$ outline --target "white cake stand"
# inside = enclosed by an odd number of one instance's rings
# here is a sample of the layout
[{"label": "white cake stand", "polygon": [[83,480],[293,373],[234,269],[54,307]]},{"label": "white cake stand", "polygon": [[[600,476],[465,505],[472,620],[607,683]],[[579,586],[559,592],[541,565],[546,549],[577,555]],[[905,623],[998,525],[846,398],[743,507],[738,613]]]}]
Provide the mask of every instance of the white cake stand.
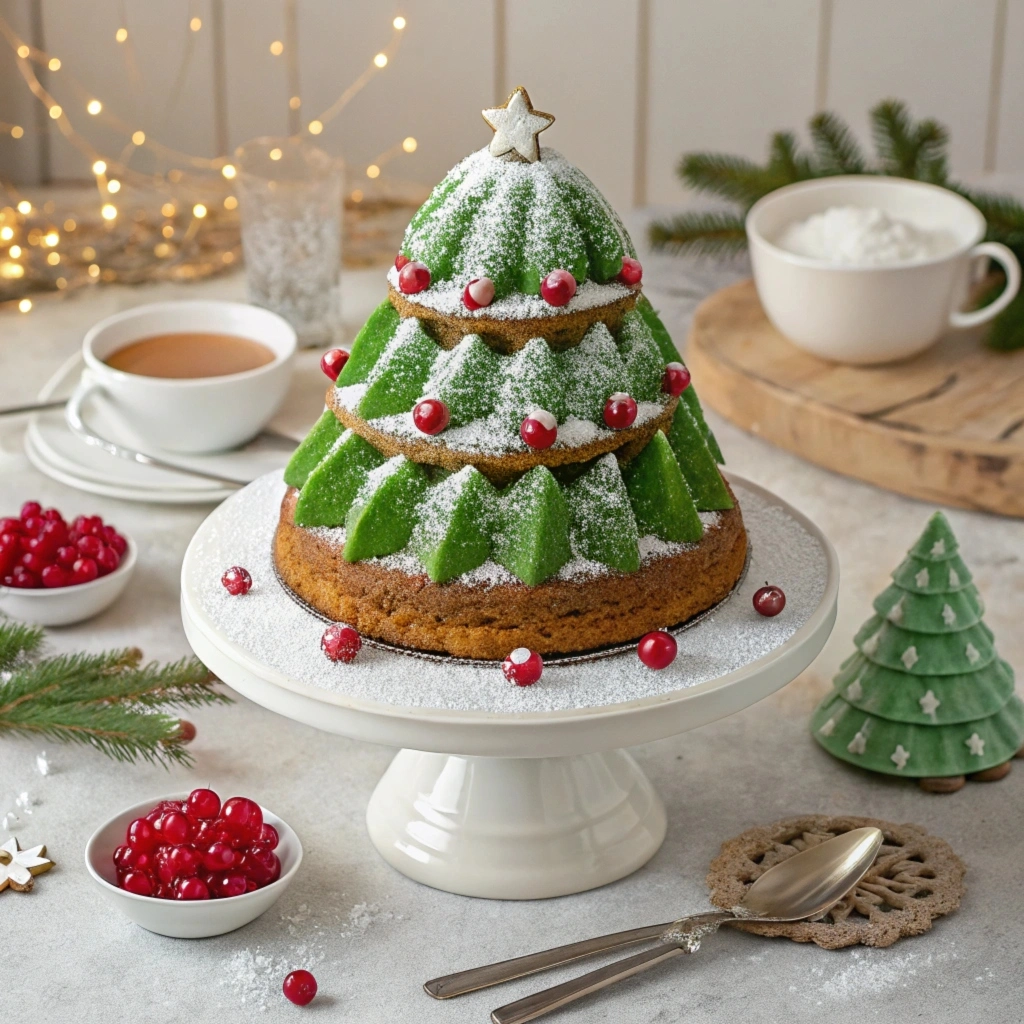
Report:
[{"label": "white cake stand", "polygon": [[[366,816],[369,836],[382,857],[406,876],[440,889],[481,898],[528,899],[573,894],[620,879],[641,867],[661,846],[666,829],[665,807],[633,758],[622,748],[685,733],[755,703],[791,681],[820,653],[836,619],[838,561],[828,539],[808,519],[760,487],[731,474],[752,540],[752,563],[745,583],[722,611],[717,627],[702,622],[680,636],[680,660],[700,630],[728,628],[728,616],[744,624],[743,645],[753,643],[756,655],[727,673],[695,683],[670,671],[638,674],[642,686],[667,686],[637,699],[599,704],[600,678],[638,672],[634,653],[580,666],[552,667],[533,691],[515,691],[528,705],[557,674],[585,671],[593,678],[593,705],[543,711],[486,710],[487,693],[498,694],[506,706],[512,689],[496,668],[466,670],[397,653],[364,650],[356,661],[361,673],[386,672],[429,693],[440,687],[435,703],[444,705],[444,688],[457,672],[477,673],[465,684],[479,689],[483,708],[471,710],[369,699],[362,693],[341,692],[336,681],[355,666],[334,666],[317,652],[310,654],[324,625],[296,606],[273,576],[268,552],[282,487],[264,477],[230,498],[207,518],[192,540],[182,566],[182,614],[188,640],[199,657],[224,683],[276,713],[325,731],[401,748],[373,793]],[[769,549],[781,522],[797,533],[799,550],[786,554],[818,567],[814,577],[787,581],[788,608],[778,620],[759,619],[750,606],[750,594],[764,580],[759,544]],[[215,582],[228,565],[243,564],[252,571],[257,587],[244,598],[228,598]],[[246,629],[235,628],[234,614],[264,617],[262,645],[248,642]],[[772,624],[799,615],[788,636],[775,643]],[[310,682],[321,671],[335,689]],[[278,634],[272,649],[267,647],[265,633]],[[812,600],[793,590],[814,588]]]}]

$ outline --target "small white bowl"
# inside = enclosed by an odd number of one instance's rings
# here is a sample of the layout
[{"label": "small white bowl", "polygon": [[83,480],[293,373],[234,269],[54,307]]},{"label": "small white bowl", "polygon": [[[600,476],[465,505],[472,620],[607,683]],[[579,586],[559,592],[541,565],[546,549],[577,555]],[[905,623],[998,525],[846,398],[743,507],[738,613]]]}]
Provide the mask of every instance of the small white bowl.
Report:
[{"label": "small white bowl", "polygon": [[[746,227],[755,282],[765,313],[776,328],[798,346],[824,359],[853,364],[883,363],[906,358],[926,349],[949,330],[970,327],[989,321],[1008,305],[1020,287],[1021,271],[1016,257],[1005,245],[981,241],[986,231],[986,220],[975,206],[951,190],[922,182],[871,175],[853,175],[802,182],[778,189],[758,201],[747,214]],[[841,265],[794,254],[775,244],[788,225],[837,206],[876,208],[927,230],[942,230],[956,241],[944,255],[884,265]],[[999,298],[981,310],[964,313],[958,310],[968,297],[973,266],[981,258],[996,260],[1006,270],[1007,284]]]},{"label": "small white bowl", "polygon": [[97,829],[86,844],[85,861],[87,870],[106,897],[135,923],[154,933],[177,938],[203,938],[231,932],[251,922],[268,910],[288,888],[302,861],[302,846],[294,830],[266,808],[261,807],[264,819],[278,830],[279,843],[275,851],[281,862],[281,877],[267,886],[239,896],[217,899],[186,901],[169,900],[132,894],[118,887],[113,859],[114,850],[124,842],[127,828],[131,821],[146,814],[162,800],[184,800],[189,794],[177,793],[144,801],[115,815]]},{"label": "small white bowl", "polygon": [[46,627],[69,625],[95,616],[113,604],[122,594],[135,568],[137,557],[137,546],[126,536],[127,548],[117,569],[107,575],[86,583],[56,588],[25,589],[0,586],[0,612],[12,618]]}]

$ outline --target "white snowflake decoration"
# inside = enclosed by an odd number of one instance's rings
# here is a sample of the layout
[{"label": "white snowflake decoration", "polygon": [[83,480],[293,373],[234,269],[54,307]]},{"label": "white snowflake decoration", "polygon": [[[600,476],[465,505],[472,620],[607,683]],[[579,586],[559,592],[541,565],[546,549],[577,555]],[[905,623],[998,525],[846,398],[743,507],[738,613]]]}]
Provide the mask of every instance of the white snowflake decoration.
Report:
[{"label": "white snowflake decoration", "polygon": [[923,713],[931,717],[934,721],[936,717],[936,709],[940,706],[941,702],[930,689],[918,700]]},{"label": "white snowflake decoration", "polygon": [[948,603],[945,603],[942,612],[942,617],[944,622],[947,627],[951,627],[955,622],[957,617],[955,612]]},{"label": "white snowflake decoration", "polygon": [[482,114],[486,122],[493,128],[495,133],[489,145],[491,156],[498,157],[514,152],[529,162],[536,162],[540,159],[538,135],[555,121],[553,116],[534,109],[525,88],[517,87],[504,106],[482,110]]},{"label": "white snowflake decoration", "polygon": [[951,567],[948,574],[948,583],[950,587],[955,588],[960,586],[960,579],[955,569]]},{"label": "white snowflake decoration", "polygon": [[836,725],[834,717],[830,717],[819,729],[819,734],[826,737],[831,736]]},{"label": "white snowflake decoration", "polygon": [[863,695],[863,689],[859,680],[855,680],[847,687],[846,696],[849,700],[854,701],[860,700]]},{"label": "white snowflake decoration", "polygon": [[930,580],[928,568],[923,568],[915,575],[915,582],[918,588],[923,589],[928,587]]},{"label": "white snowflake decoration", "polygon": [[41,855],[45,853],[45,847],[41,845],[25,850],[20,849],[16,838],[12,838],[0,846],[0,892],[9,887],[19,891],[29,891],[33,884],[33,876],[47,870],[53,866],[53,862]]},{"label": "white snowflake decoration", "polygon": [[898,625],[903,621],[903,597],[901,596],[897,602],[892,606],[887,615],[888,620]]},{"label": "white snowflake decoration", "polygon": [[981,655],[975,646],[970,642],[968,642],[965,649],[965,654],[969,662],[973,665],[980,659]]},{"label": "white snowflake decoration", "polygon": [[914,645],[912,645],[903,652],[900,659],[907,671],[910,671],[919,660],[919,656]]},{"label": "white snowflake decoration", "polygon": [[935,541],[931,549],[931,555],[936,557],[944,555],[946,552],[945,544],[943,539]]},{"label": "white snowflake decoration", "polygon": [[899,743],[890,758],[895,765],[898,771],[902,771],[905,768],[911,754]]},{"label": "white snowflake decoration", "polygon": [[965,742],[972,756],[980,757],[984,755],[985,740],[979,736],[975,731]]},{"label": "white snowflake decoration", "polygon": [[864,724],[851,740],[847,747],[848,752],[858,755],[864,755],[866,748],[867,736],[865,729],[870,723],[866,720]]},{"label": "white snowflake decoration", "polygon": [[871,655],[875,654],[878,648],[881,630],[878,631],[861,644],[861,651],[866,655]]}]

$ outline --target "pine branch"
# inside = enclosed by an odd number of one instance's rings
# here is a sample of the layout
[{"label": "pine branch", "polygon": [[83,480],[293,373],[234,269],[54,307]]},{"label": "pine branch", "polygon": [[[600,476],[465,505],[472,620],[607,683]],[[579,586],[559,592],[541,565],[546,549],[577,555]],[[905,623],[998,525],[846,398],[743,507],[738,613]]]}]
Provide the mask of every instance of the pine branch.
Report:
[{"label": "pine branch", "polygon": [[883,101],[870,111],[873,138],[883,173],[896,176],[913,178],[915,174],[919,149],[915,128],[903,101],[890,99]]},{"label": "pine branch", "polygon": [[785,184],[812,178],[816,176],[809,159],[801,152],[795,135],[790,132],[776,132],[770,139],[768,170]]},{"label": "pine branch", "polygon": [[838,116],[829,112],[821,112],[811,119],[809,128],[814,147],[818,166],[823,174],[857,174],[864,173],[866,169],[866,162],[860,147],[847,124]]},{"label": "pine branch", "polygon": [[678,172],[683,181],[698,191],[707,192],[738,203],[746,209],[763,196],[784,184],[775,174],[747,159],[720,154],[695,153],[684,156],[679,165]]},{"label": "pine branch", "polygon": [[[994,320],[985,340],[987,345],[994,350],[1008,352],[1024,348],[1024,292],[1020,292],[1004,311]],[[997,297],[1006,285],[1001,281],[987,295],[983,296],[980,305],[986,305]]]},{"label": "pine branch", "polygon": [[43,643],[44,633],[41,628],[19,623],[10,623],[8,628],[0,628],[0,671],[7,671],[21,658],[30,656],[38,651]]},{"label": "pine branch", "polygon": [[195,707],[215,703],[231,703],[230,698],[213,688],[213,677],[197,659],[186,659],[169,665],[141,664],[141,652],[133,648],[96,654],[77,654],[31,659],[27,652],[38,652],[42,639],[42,631],[26,631],[21,625],[0,621],[0,651],[26,652],[16,654],[6,677],[0,680],[0,730],[88,745],[119,761],[133,762],[139,758],[156,763],[192,763],[181,737],[181,720],[157,710],[172,707]]},{"label": "pine branch", "polygon": [[685,212],[667,221],[653,223],[649,229],[649,239],[653,249],[684,252],[716,257],[728,257],[741,252],[747,243],[743,218],[731,212]]}]

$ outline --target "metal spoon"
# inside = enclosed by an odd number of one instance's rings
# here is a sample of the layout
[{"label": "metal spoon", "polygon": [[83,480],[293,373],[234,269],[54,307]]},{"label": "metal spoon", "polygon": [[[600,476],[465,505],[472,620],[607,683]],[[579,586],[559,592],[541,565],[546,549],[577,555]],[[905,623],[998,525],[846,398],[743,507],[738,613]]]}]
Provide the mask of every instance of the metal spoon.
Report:
[{"label": "metal spoon", "polygon": [[[653,939],[662,939],[662,945],[640,957],[659,955],[630,974],[688,950],[695,929],[705,934],[733,921],[751,917],[763,920],[797,920],[823,913],[851,889],[869,869],[882,842],[882,833],[876,828],[859,828],[799,853],[768,870],[751,885],[736,912],[714,912],[665,923],[618,932],[434,979],[424,985],[426,992],[438,999],[449,998]],[[592,973],[614,972],[605,985],[619,979],[618,969],[631,961],[622,961]],[[595,990],[592,984],[573,998]],[[548,995],[548,990],[529,999]]]}]

